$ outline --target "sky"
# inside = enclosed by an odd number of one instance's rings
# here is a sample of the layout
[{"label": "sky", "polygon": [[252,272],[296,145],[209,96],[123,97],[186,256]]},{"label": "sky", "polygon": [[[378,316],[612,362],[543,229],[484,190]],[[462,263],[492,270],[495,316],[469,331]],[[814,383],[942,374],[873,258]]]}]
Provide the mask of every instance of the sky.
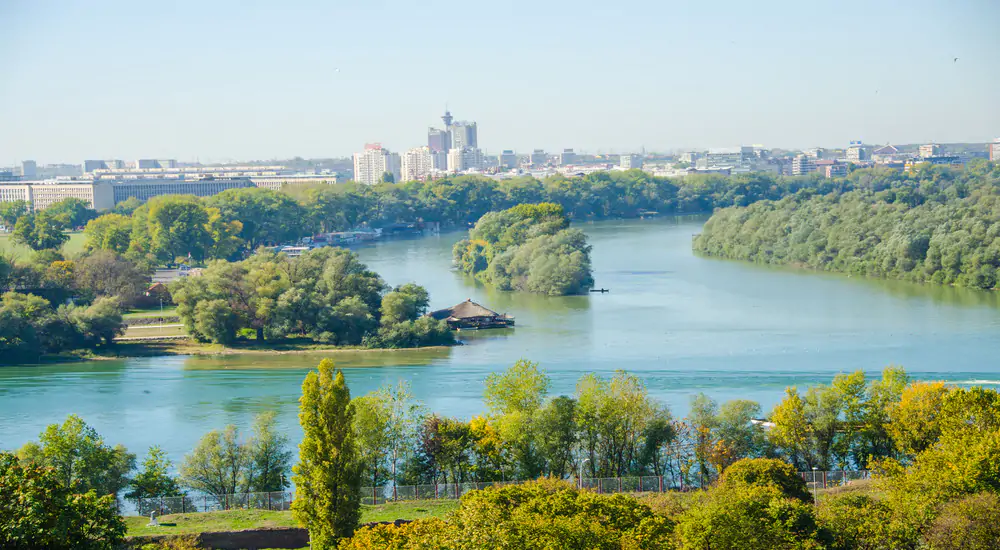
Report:
[{"label": "sky", "polygon": [[31,158],[43,164],[98,158],[169,158],[203,162],[347,156],[373,141],[397,151],[426,144],[427,126],[438,125],[446,104],[456,119],[478,121],[480,146],[488,151],[573,148],[589,152],[663,151],[759,144],[773,148],[839,147],[858,139],[871,143],[990,141],[1000,136],[1000,2],[995,0],[685,1],[648,0],[504,1],[381,0],[343,1],[115,0],[0,0],[0,166]]}]

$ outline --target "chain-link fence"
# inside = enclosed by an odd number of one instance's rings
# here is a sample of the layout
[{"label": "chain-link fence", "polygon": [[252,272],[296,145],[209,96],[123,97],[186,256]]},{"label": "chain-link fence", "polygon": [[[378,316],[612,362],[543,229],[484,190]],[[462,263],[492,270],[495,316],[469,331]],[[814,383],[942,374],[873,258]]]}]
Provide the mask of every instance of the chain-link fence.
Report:
[{"label": "chain-link fence", "polygon": [[[158,515],[178,513],[203,512],[236,509],[253,509],[283,511],[289,510],[294,496],[293,490],[284,492],[250,493],[226,495],[188,495],[181,497],[160,497],[140,499],[135,503],[136,511],[142,516],[156,510]],[[447,483],[419,485],[388,485],[380,487],[362,487],[361,492],[362,504],[375,505],[398,501],[457,499],[468,492],[493,486],[516,484],[522,481]],[[569,480],[580,487],[603,494],[681,491],[694,488],[671,476],[644,476],[638,477],[587,478]],[[811,490],[839,486],[856,480],[869,479],[869,471],[811,471],[798,473]]]}]

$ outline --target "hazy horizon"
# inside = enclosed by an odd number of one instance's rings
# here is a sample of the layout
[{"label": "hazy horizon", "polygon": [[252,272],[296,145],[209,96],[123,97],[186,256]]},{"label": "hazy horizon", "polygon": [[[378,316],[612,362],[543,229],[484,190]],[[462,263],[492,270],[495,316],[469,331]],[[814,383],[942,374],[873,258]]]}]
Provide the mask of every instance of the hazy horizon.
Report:
[{"label": "hazy horizon", "polygon": [[855,138],[869,143],[988,142],[1000,136],[1000,34],[995,31],[1000,4],[986,0],[893,3],[839,2],[834,4],[771,2],[766,6],[734,1],[670,5],[645,1],[541,4],[517,0],[499,6],[437,1],[415,4],[387,0],[337,7],[314,1],[279,4],[233,2],[149,4],[111,0],[99,3],[15,0],[0,4],[0,19],[7,23],[0,50],[0,166],[31,158],[41,163],[79,163],[86,158],[171,158],[194,161],[345,157],[375,140],[396,151],[426,144],[427,126],[438,126],[446,103],[456,119],[478,121],[480,147],[493,152],[539,148],[613,152],[721,148],[760,143],[769,148],[842,147]]}]

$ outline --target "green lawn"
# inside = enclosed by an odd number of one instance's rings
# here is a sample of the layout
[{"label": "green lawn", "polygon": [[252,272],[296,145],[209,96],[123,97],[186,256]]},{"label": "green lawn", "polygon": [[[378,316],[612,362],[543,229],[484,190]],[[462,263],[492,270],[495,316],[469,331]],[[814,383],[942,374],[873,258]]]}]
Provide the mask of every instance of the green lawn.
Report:
[{"label": "green lawn", "polygon": [[176,306],[172,305],[165,305],[162,310],[158,306],[151,309],[137,309],[131,310],[122,316],[126,319],[134,318],[157,317],[167,317],[176,316]]},{"label": "green lawn", "polygon": [[[15,259],[25,259],[30,256],[32,251],[26,247],[12,244],[10,241],[11,233],[0,233],[0,253],[13,254]],[[68,255],[74,254],[82,251],[85,240],[83,232],[71,232],[69,240],[63,245],[62,251]]]},{"label": "green lawn", "polygon": [[[229,531],[267,527],[293,527],[298,526],[290,512],[282,512],[259,510],[232,510],[216,512],[172,514],[159,517],[160,527],[147,527],[149,517],[131,516],[125,517],[129,536],[135,536],[161,534],[187,534],[216,531]],[[440,517],[457,508],[458,502],[454,500],[429,500],[421,501],[392,503],[375,506],[362,506],[362,523],[378,521],[393,521],[397,519],[419,519],[429,517]]]},{"label": "green lawn", "polygon": [[137,325],[135,326],[129,326],[122,337],[130,338],[139,337],[168,336],[177,336],[188,335],[183,326],[169,326],[163,327],[155,326]]}]

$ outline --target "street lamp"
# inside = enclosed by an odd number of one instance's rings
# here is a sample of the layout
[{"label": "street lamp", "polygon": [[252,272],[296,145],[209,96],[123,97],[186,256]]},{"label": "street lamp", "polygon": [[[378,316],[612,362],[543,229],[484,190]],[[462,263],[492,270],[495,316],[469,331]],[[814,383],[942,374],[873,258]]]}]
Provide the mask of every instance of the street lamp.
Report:
[{"label": "street lamp", "polygon": [[582,491],[583,487],[583,470],[584,464],[588,462],[590,458],[586,458],[581,461],[579,469],[579,487]]},{"label": "street lamp", "polygon": [[813,488],[814,504],[818,504],[817,489],[817,484],[816,479],[818,467],[812,467],[813,475]]}]

